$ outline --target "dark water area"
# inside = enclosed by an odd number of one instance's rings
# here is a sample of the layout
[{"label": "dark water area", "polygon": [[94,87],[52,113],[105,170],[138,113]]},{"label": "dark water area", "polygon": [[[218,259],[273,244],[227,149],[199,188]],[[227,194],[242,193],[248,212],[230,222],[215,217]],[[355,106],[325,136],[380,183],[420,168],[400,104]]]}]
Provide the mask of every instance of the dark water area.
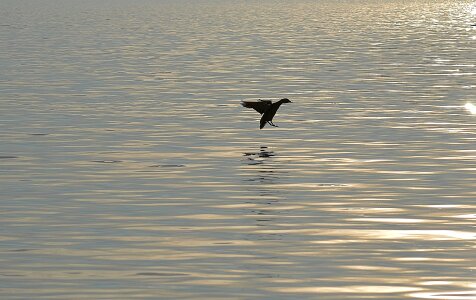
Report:
[{"label": "dark water area", "polygon": [[[459,299],[476,299],[476,97],[476,5],[471,1],[220,1],[216,0],[184,1],[6,1],[0,2],[0,284],[0,299]],[[259,114],[240,105],[242,100],[277,99],[286,97],[294,102],[281,106],[273,122],[280,127],[259,128]]]}]

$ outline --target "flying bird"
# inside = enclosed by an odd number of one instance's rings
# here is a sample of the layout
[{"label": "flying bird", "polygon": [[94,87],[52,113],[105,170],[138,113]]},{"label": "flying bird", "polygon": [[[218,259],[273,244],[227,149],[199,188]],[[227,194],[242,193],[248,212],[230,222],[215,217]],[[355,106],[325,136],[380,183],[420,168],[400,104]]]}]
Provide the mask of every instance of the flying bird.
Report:
[{"label": "flying bird", "polygon": [[262,129],[267,123],[272,126],[279,127],[272,122],[272,120],[282,103],[293,103],[289,99],[284,98],[274,103],[270,100],[249,101],[241,101],[241,105],[247,108],[252,108],[258,112],[262,115],[260,122],[260,129]]}]

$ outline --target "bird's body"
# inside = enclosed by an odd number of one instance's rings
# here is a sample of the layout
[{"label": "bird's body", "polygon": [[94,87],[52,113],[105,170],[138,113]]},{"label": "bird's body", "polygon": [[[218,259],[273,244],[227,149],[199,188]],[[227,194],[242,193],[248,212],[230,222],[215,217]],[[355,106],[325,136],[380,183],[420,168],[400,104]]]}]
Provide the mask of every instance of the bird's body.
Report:
[{"label": "bird's body", "polygon": [[249,108],[253,108],[262,115],[260,122],[260,130],[268,123],[273,126],[278,127],[272,121],[275,115],[281,104],[286,103],[291,103],[290,99],[284,98],[274,103],[270,100],[260,100],[256,102],[254,101],[242,101],[241,103],[243,107]]}]

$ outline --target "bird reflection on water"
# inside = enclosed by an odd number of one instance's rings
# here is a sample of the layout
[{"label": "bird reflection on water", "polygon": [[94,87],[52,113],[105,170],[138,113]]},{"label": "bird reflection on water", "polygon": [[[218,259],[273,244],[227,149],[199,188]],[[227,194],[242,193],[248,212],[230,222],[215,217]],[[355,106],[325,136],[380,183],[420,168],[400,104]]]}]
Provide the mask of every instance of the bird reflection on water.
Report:
[{"label": "bird reflection on water", "polygon": [[[278,194],[276,190],[269,186],[277,184],[281,181],[281,176],[282,171],[278,170],[274,164],[272,158],[276,156],[276,154],[265,146],[261,146],[258,152],[246,152],[243,154],[245,158],[244,162],[248,165],[245,169],[253,172],[247,172],[246,175],[248,178],[244,179],[246,186],[250,186],[250,183],[253,183],[253,191],[258,191],[260,197],[273,196],[274,198]],[[273,203],[274,200],[267,200]]]},{"label": "bird reflection on water", "polygon": [[261,146],[259,152],[246,152],[245,151],[244,156],[247,156],[249,161],[254,161],[255,159],[253,158],[257,157],[264,158],[275,156],[275,155],[273,151],[268,151],[266,146]]},{"label": "bird reflection on water", "polygon": [[[280,215],[284,212],[279,208],[284,202],[285,196],[281,190],[275,189],[282,181],[283,171],[276,167],[276,161],[272,158],[276,158],[276,153],[265,146],[260,146],[259,151],[251,152],[244,152],[244,165],[242,168],[242,174],[245,178],[243,180],[243,186],[250,192],[250,196],[246,203],[251,204],[251,209],[244,213],[254,216],[256,226],[263,227],[267,227],[280,222]],[[283,235],[275,233],[254,233],[249,235],[251,240],[281,240]]]}]

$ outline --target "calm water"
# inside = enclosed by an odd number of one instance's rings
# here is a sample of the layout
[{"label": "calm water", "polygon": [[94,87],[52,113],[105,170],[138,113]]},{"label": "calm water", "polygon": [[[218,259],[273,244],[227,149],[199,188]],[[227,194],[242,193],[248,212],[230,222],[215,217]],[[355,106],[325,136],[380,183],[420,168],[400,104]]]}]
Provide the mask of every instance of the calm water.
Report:
[{"label": "calm water", "polygon": [[[312,1],[142,0],[138,1],[0,0],[0,299],[476,299],[476,116],[471,103],[476,103],[476,4],[472,1]],[[290,98],[294,103],[282,106],[274,121],[281,127],[259,130],[259,113],[240,107],[240,100]]]}]

